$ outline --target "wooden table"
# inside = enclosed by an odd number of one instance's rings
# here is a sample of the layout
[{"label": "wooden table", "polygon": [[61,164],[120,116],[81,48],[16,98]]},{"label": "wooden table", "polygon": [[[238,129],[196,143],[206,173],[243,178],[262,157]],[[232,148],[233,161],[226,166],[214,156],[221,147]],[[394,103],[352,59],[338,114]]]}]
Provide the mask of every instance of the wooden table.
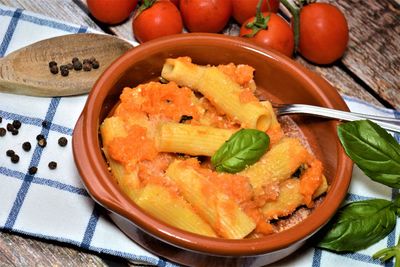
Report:
[{"label": "wooden table", "polygon": [[[329,67],[323,67],[312,65],[300,57],[296,57],[297,61],[321,75],[333,85],[342,93],[362,99],[376,105],[400,110],[400,0],[321,0],[321,2],[330,2],[338,6],[344,13],[348,20],[350,31],[350,40],[348,49],[342,60]],[[23,236],[8,233],[0,232],[0,266],[136,266],[124,260],[108,256],[94,254],[58,243],[46,242]],[[85,0],[42,0],[38,1],[24,0],[0,0],[0,4],[21,8],[41,14],[94,28],[132,40],[131,19],[120,25],[110,27],[102,24],[95,20],[88,12]]]}]

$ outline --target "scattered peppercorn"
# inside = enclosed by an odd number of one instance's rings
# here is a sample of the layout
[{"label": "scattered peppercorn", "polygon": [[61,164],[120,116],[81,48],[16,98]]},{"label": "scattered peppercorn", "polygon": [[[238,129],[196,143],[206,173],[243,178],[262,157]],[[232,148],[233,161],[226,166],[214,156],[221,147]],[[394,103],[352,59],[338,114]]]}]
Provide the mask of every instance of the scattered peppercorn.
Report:
[{"label": "scattered peppercorn", "polygon": [[53,61],[50,61],[48,65],[49,65],[49,69],[50,68],[53,66],[57,66],[57,62]]},{"label": "scattered peppercorn", "polygon": [[73,66],[74,70],[78,71],[82,70],[82,66],[83,67],[81,62],[78,60],[73,62]]},{"label": "scattered peppercorn", "polygon": [[28,169],[29,174],[32,175],[36,174],[38,169],[36,168],[38,167],[32,166]]},{"label": "scattered peppercorn", "polygon": [[50,67],[50,72],[53,74],[57,74],[59,71],[58,66],[56,65],[54,65]]},{"label": "scattered peppercorn", "polygon": [[89,63],[87,62],[83,64],[83,70],[86,71],[91,71],[92,67],[93,66]]},{"label": "scattered peppercorn", "polygon": [[23,150],[28,152],[29,151],[31,150],[31,143],[27,141],[28,142],[24,142],[22,145]]},{"label": "scattered peppercorn", "polygon": [[97,60],[93,60],[95,61],[92,61],[92,65],[93,69],[98,69],[99,67],[100,66],[98,61]]},{"label": "scattered peppercorn", "polygon": [[14,163],[18,163],[20,158],[19,157],[17,154],[13,154],[11,157],[11,162]]},{"label": "scattered peppercorn", "polygon": [[68,141],[65,137],[61,137],[58,139],[58,143],[61,147],[65,147],[67,145]]},{"label": "scattered peppercorn", "polygon": [[36,136],[36,140],[39,141],[41,139],[45,139],[44,135],[40,134]]},{"label": "scattered peppercorn", "polygon": [[53,161],[51,161],[51,163],[50,161],[48,165],[49,169],[53,170],[57,168],[57,163]]},{"label": "scattered peppercorn", "polygon": [[43,139],[38,140],[38,145],[43,148],[46,147],[47,143],[46,139],[43,138]]},{"label": "scattered peppercorn", "polygon": [[21,122],[18,120],[14,120],[12,124],[15,129],[19,129],[21,126]]},{"label": "scattered peppercorn", "polygon": [[11,131],[12,135],[18,135],[19,131],[16,129],[14,129]]},{"label": "scattered peppercorn", "polygon": [[72,70],[73,68],[73,64],[71,63],[69,63],[66,65],[68,70]]},{"label": "scattered peppercorn", "polygon": [[6,135],[6,129],[2,127],[1,129],[0,127],[0,137],[2,137]]},{"label": "scattered peppercorn", "polygon": [[66,67],[65,69],[61,69],[61,75],[65,77],[69,75],[69,71]]},{"label": "scattered peppercorn", "polygon": [[10,123],[8,123],[6,127],[9,132],[12,132],[14,130],[14,126]]},{"label": "scattered peppercorn", "polygon": [[13,150],[10,149],[6,151],[6,155],[9,157],[13,156],[15,154],[14,150]]},{"label": "scattered peppercorn", "polygon": [[86,58],[87,59],[83,59],[83,64],[87,64],[86,63],[90,64],[93,62],[91,60]]},{"label": "scattered peppercorn", "polygon": [[48,123],[45,119],[43,122],[42,120],[42,127],[47,128],[48,127]]},{"label": "scattered peppercorn", "polygon": [[77,62],[75,61],[79,61],[79,58],[75,57],[73,58],[72,59],[72,63]]},{"label": "scattered peppercorn", "polygon": [[2,117],[0,117],[0,123],[2,123]]}]

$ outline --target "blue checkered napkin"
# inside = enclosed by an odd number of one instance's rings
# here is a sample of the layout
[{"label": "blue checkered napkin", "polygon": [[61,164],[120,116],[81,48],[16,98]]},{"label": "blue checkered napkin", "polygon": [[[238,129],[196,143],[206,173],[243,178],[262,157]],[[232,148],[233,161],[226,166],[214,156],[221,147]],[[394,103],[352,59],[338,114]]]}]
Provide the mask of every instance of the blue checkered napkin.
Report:
[{"label": "blue checkered napkin", "polygon": [[[6,136],[0,138],[0,229],[7,230],[28,235],[72,244],[82,248],[123,257],[131,260],[158,265],[173,266],[144,250],[129,239],[106,217],[102,216],[96,206],[83,187],[73,159],[71,145],[71,137],[75,123],[82,110],[87,96],[55,98],[46,98],[32,97],[0,93],[0,115],[3,119],[0,126],[6,128],[7,124],[17,119],[23,122],[18,135],[13,135],[7,132]],[[22,10],[0,6],[0,57],[29,44],[46,38],[73,33],[90,31],[87,27],[74,25],[48,18]],[[13,149],[20,157],[20,161],[14,165],[6,155],[7,149]],[[42,149],[36,145],[36,138],[37,134],[43,134],[47,140],[47,146]],[[57,140],[63,136],[68,139],[68,145],[64,147],[59,146]],[[28,140],[32,145],[32,149],[26,153],[22,148],[22,144]],[[29,166],[37,166],[39,171],[34,175],[29,175],[28,170]],[[51,161],[55,161],[59,164],[55,170],[50,170],[47,164]],[[42,121],[47,121],[47,126],[43,128]]]},{"label": "blue checkered napkin", "polygon": [[[0,115],[3,119],[0,128],[17,119],[23,123],[18,135],[14,136],[8,132],[5,137],[0,137],[0,229],[67,243],[90,250],[114,255],[141,262],[165,266],[174,266],[174,264],[164,261],[142,249],[118,230],[115,225],[102,215],[83,187],[74,163],[71,147],[71,137],[75,123],[86,101],[86,96],[55,98],[40,98],[0,93]],[[58,35],[90,31],[85,27],[62,22],[25,11],[17,10],[0,5],[0,57],[33,42]],[[368,249],[357,253],[339,255],[305,246],[291,256],[275,265],[280,266],[373,266],[381,264],[368,256],[383,247],[395,245],[395,231],[385,239]],[[371,181],[356,167],[353,174],[353,179],[348,197],[349,201],[378,197],[387,199],[391,199],[399,192]],[[357,99],[343,96],[352,111],[400,118],[399,112],[374,107]],[[20,157],[19,163],[13,164],[5,154],[7,149],[13,149]],[[47,145],[44,149],[37,147],[35,136],[42,133],[47,139]],[[65,147],[58,146],[57,139],[63,136],[67,137],[69,144]],[[30,141],[33,146],[29,152],[25,152],[21,146],[24,141]],[[28,173],[29,166],[38,166],[38,172],[33,176]],[[56,161],[59,166],[54,170],[50,170],[47,165],[51,161]],[[42,125],[43,120],[47,122],[47,127]]]}]

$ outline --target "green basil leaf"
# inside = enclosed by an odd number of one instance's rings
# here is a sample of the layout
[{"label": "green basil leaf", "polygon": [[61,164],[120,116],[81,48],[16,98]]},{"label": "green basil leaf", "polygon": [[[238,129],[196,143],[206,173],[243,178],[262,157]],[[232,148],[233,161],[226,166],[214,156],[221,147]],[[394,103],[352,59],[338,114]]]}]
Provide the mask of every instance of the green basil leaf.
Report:
[{"label": "green basil leaf", "polygon": [[323,248],[337,252],[341,252],[345,251],[350,252],[354,252],[358,250],[366,248],[382,239],[392,231],[396,223],[396,207],[391,201],[380,199],[373,199],[363,201],[353,202],[343,206],[323,230],[325,235],[317,246]]},{"label": "green basil leaf", "polygon": [[224,172],[235,173],[244,169],[248,166],[255,163],[266,151],[269,145],[269,136],[265,132],[254,129],[241,129],[241,130],[232,135],[231,138],[224,143],[211,158],[211,162],[218,172]]},{"label": "green basil leaf", "polygon": [[361,121],[356,121],[344,123],[338,126],[338,132],[339,138],[347,154],[368,177],[375,181],[394,188],[400,188],[400,146],[394,138],[382,128],[374,122],[367,120],[359,120]]}]

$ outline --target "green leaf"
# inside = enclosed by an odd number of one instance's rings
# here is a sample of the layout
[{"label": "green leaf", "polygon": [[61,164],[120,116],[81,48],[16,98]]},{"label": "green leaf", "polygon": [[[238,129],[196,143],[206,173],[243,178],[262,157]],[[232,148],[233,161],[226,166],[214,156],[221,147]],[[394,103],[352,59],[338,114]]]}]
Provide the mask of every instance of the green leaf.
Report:
[{"label": "green leaf", "polygon": [[359,120],[361,121],[356,121],[344,123],[338,126],[338,132],[339,138],[347,154],[368,177],[375,181],[394,188],[400,188],[400,146],[394,138],[382,128],[372,121],[366,120]]},{"label": "green leaf", "polygon": [[327,233],[318,244],[319,247],[337,252],[341,252],[345,251],[350,252],[354,252],[358,250],[366,248],[377,242],[389,234],[393,229],[396,223],[395,205],[391,201],[380,199],[372,199],[369,200],[354,202],[348,204],[342,207],[335,216],[323,230]]},{"label": "green leaf", "polygon": [[269,136],[264,132],[254,129],[242,129],[233,135],[232,135],[230,139],[223,144],[211,158],[211,162],[218,172],[224,172],[235,173],[244,169],[248,166],[255,163],[266,151],[269,145]]}]

